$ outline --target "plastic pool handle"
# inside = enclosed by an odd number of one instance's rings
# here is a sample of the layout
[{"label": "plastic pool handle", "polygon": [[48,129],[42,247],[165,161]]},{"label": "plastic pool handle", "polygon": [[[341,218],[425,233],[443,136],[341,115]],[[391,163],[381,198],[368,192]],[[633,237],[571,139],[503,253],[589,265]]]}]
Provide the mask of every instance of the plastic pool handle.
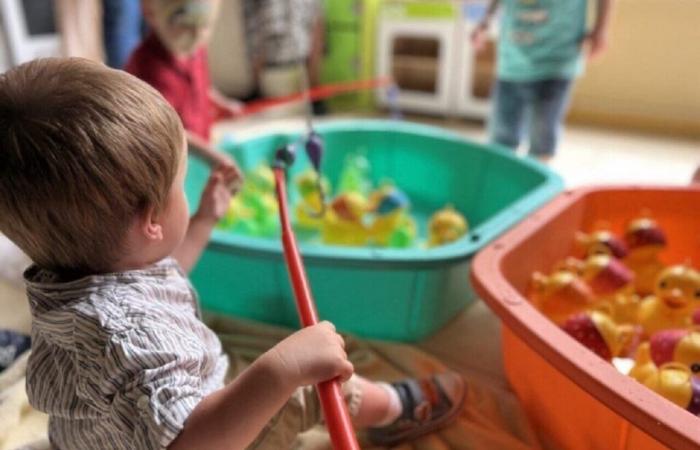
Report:
[{"label": "plastic pool handle", "polygon": [[[318,323],[318,316],[303,265],[289,220],[284,169],[280,168],[274,168],[276,191],[278,200],[284,252],[286,262],[296,301],[298,311],[302,326],[306,327]],[[317,385],[317,390],[334,450],[360,450],[338,380],[330,380]]]}]

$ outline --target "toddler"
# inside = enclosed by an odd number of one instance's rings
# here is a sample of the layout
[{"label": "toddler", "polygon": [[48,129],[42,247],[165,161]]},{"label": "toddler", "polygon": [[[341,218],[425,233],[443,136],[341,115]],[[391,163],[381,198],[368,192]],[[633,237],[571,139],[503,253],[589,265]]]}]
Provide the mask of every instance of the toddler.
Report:
[{"label": "toddler", "polygon": [[[128,74],[82,59],[39,59],[0,75],[0,229],[35,261],[24,274],[32,317],[32,351],[27,370],[27,390],[31,405],[49,415],[49,439],[58,449],[196,449],[289,448],[297,434],[321,421],[319,405],[310,385],[336,378],[346,381],[343,388],[356,427],[368,427],[371,441],[387,446],[435,430],[456,416],[464,399],[465,386],[460,376],[449,372],[424,380],[408,379],[391,384],[373,383],[354,375],[346,355],[342,337],[326,322],[296,332],[265,353],[227,385],[223,384],[228,362],[217,336],[201,321],[195,292],[186,277],[205,245],[214,226],[227,209],[231,194],[227,186],[237,173],[226,165],[213,170],[196,213],[190,219],[183,187],[187,164],[185,132],[176,113],[156,90]],[[286,421],[291,409],[299,420]]]},{"label": "toddler", "polygon": [[151,31],[129,57],[125,70],[143,80],[158,90],[177,112],[183,122],[189,146],[210,161],[236,166],[226,154],[214,150],[210,143],[211,129],[217,118],[237,116],[241,111],[240,103],[228,99],[211,86],[206,46],[216,19],[219,2],[215,0],[141,0],[144,17]]},{"label": "toddler", "polygon": [[491,0],[487,15],[472,34],[472,41],[478,51],[483,45],[490,21],[498,6],[502,3],[502,17],[500,22],[498,46],[497,77],[492,101],[493,107],[489,125],[490,141],[514,149],[519,146],[527,122],[531,156],[546,161],[555,155],[559,130],[565,114],[573,81],[583,70],[581,51],[584,42],[588,40],[591,57],[603,52],[606,45],[609,14],[611,0],[597,0],[596,18],[590,33],[586,33],[587,0]]}]

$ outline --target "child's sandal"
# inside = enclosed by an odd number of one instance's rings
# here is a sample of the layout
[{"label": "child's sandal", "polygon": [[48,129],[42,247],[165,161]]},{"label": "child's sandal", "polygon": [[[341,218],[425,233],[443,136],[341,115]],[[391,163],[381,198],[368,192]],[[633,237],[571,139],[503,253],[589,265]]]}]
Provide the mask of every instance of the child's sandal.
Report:
[{"label": "child's sandal", "polygon": [[463,404],[466,392],[465,383],[461,376],[453,372],[446,372],[427,379],[406,379],[391,384],[399,394],[402,405],[402,413],[396,421],[384,427],[370,428],[368,432],[368,438],[374,445],[390,446],[431,433],[450,423],[459,413]]}]

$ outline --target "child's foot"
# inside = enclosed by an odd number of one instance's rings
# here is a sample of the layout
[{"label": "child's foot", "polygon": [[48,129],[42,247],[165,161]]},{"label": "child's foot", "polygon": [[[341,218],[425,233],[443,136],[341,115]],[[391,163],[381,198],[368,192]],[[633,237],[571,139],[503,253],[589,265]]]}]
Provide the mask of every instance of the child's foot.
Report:
[{"label": "child's foot", "polygon": [[407,379],[396,382],[391,385],[398,393],[402,406],[402,413],[394,422],[384,427],[370,428],[367,433],[370,440],[374,445],[390,446],[431,433],[451,422],[460,411],[466,394],[465,383],[461,376],[453,372],[446,372],[424,380]]}]

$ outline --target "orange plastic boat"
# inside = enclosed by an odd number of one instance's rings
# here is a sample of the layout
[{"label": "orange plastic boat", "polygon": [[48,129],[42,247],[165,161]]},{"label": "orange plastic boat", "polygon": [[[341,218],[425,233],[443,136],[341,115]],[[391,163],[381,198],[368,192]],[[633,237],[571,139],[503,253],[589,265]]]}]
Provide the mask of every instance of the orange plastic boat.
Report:
[{"label": "orange plastic boat", "polygon": [[625,375],[571,338],[532,306],[526,297],[531,274],[534,270],[547,271],[557,261],[575,252],[575,231],[589,231],[601,223],[621,234],[627,221],[647,210],[666,232],[670,243],[662,255],[664,263],[700,263],[700,188],[631,186],[586,188],[565,192],[480,252],[474,260],[471,278],[476,291],[502,320],[502,347],[506,373],[523,406],[543,440],[555,448],[580,450],[603,449],[700,449],[700,419],[656,394]]}]

